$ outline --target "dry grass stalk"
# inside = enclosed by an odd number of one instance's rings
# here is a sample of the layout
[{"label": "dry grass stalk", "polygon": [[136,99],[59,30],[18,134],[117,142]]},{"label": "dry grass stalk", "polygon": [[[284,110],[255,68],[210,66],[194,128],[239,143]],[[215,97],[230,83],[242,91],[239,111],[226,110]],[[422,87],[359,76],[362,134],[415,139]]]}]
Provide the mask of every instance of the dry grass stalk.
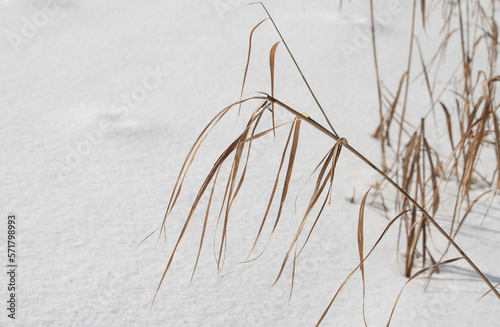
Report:
[{"label": "dry grass stalk", "polygon": [[[378,102],[379,114],[381,122],[383,121],[383,113],[382,98],[381,83],[378,64],[376,45],[375,26],[374,11],[373,0],[370,0],[370,11],[371,25],[372,45],[374,62],[376,79],[377,90]],[[382,168],[385,171],[387,171],[386,157],[385,144],[384,139],[381,139],[380,146],[381,144]],[[383,124],[378,125],[380,130],[375,133],[379,135],[384,135],[385,133]]]},{"label": "dry grass stalk", "polygon": [[[409,194],[413,194],[414,199],[421,203],[424,208],[429,207],[430,211],[435,215],[439,207],[440,202],[438,182],[439,178],[439,169],[435,169],[440,166],[437,152],[431,149],[425,136],[425,123],[422,119],[421,127],[419,131],[415,133],[406,146],[405,151],[402,157],[402,182],[401,187]],[[436,263],[429,251],[427,244],[427,239],[426,230],[428,227],[425,217],[418,211],[416,206],[410,203],[406,198],[401,196],[398,202],[400,206],[398,210],[410,212],[403,217],[404,228],[399,229],[405,231],[406,237],[405,272],[406,278],[411,276],[416,255],[422,257],[422,266],[426,267],[426,257],[429,256],[432,264]],[[417,248],[420,239],[422,250],[419,252]]]}]

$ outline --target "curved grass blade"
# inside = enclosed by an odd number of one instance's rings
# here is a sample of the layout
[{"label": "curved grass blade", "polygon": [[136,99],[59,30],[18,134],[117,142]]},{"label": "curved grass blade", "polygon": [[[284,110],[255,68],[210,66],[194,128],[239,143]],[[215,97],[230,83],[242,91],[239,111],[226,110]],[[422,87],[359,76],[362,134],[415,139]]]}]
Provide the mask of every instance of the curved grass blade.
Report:
[{"label": "curved grass blade", "polygon": [[[340,292],[345,286],[350,279],[354,274],[360,267],[361,262],[346,278],[342,283],[335,294],[331,301],[323,313],[316,325],[318,327],[326,316],[329,310],[338,296]],[[363,259],[362,262],[364,263],[372,253],[393,224],[407,212],[402,212],[390,221],[385,228],[371,249]]]},{"label": "curved grass blade", "polygon": [[[265,21],[269,18],[266,18],[261,21],[251,30],[249,38],[248,54],[244,74],[241,90],[240,98],[244,97],[243,96],[244,88],[246,81],[249,66],[250,62],[251,54],[252,42],[253,34],[258,27]],[[240,113],[241,108],[241,104],[240,104],[238,113]]]},{"label": "curved grass blade", "polygon": [[362,303],[363,319],[365,326],[369,326],[367,324],[365,310],[365,299],[366,293],[365,280],[364,257],[363,253],[364,241],[364,214],[366,202],[369,193],[371,189],[371,186],[364,196],[361,202],[360,207],[359,214],[357,235],[358,243],[358,250],[360,262],[359,267],[361,274],[362,279],[363,297]]},{"label": "curved grass blade", "polygon": [[426,271],[434,268],[440,265],[448,264],[459,260],[463,259],[463,257],[457,257],[459,258],[455,258],[444,261],[425,268],[412,275],[405,283],[398,295],[395,303],[391,312],[387,325],[387,327],[389,326],[391,321],[397,305],[400,298],[404,289],[408,284],[410,282],[414,279],[419,276]]},{"label": "curved grass blade", "polygon": [[[270,51],[269,60],[270,71],[271,81],[271,96],[275,97],[274,96],[274,76],[275,60],[275,56],[277,48],[277,47],[281,41],[277,41],[272,47]],[[276,136],[274,128],[275,124],[275,120],[274,116],[275,114],[274,107],[274,103],[272,103],[272,122],[274,138]]]}]

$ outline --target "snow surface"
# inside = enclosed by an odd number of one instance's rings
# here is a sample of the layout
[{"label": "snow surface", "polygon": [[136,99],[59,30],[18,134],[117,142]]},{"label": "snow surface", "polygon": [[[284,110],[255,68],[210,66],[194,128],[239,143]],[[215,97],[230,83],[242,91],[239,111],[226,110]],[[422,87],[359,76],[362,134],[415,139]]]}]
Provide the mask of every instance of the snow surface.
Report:
[{"label": "snow surface", "polygon": [[[152,239],[138,245],[162,220],[174,182],[188,149],[210,118],[239,95],[246,57],[249,31],[265,16],[260,6],[245,6],[242,1],[133,1],[117,0],[0,1],[0,110],[2,117],[0,124],[0,215],[18,215],[18,315],[15,321],[8,319],[5,308],[0,316],[0,326],[313,326],[344,279],[357,264],[356,227],[361,196],[379,178],[347,151],[343,152],[334,184],[334,201],[326,210],[298,263],[293,297],[289,300],[291,269],[271,288],[306,202],[307,189],[302,191],[295,214],[293,199],[332,142],[304,126],[294,178],[280,225],[262,258],[223,278],[217,272],[213,252],[214,219],[212,219],[195,277],[190,283],[202,225],[203,211],[198,211],[151,310],[153,296],[187,212],[206,173],[248,115],[249,106],[236,123],[236,114],[229,117],[208,139],[191,170],[179,202],[168,223],[167,241]],[[368,1],[346,2],[341,12],[336,1],[279,1],[265,2],[339,134],[375,162],[379,162],[378,143],[370,137],[378,122],[377,101],[371,46],[362,47],[348,58],[338,45],[353,42],[356,30],[370,28]],[[425,280],[416,280],[406,287],[393,318],[392,326],[498,326],[499,301],[491,294],[476,302],[488,288],[465,262],[457,262],[444,267],[423,293]],[[248,252],[268,197],[286,132],[278,132],[276,144],[271,138],[262,143],[245,189],[234,207],[224,273],[237,268]],[[397,227],[393,228],[366,264],[366,315],[369,326],[385,326],[397,295],[406,280],[399,271],[396,250]],[[456,240],[494,284],[499,283],[500,204],[497,200],[482,227],[479,219],[470,219]],[[385,83],[394,91],[406,64],[411,4],[401,1],[401,10],[379,29],[380,66]],[[276,97],[324,122],[282,45],[277,52]],[[324,321],[324,326],[362,326],[362,283],[358,273],[350,280]],[[255,34],[252,60],[246,91],[269,91],[268,50],[278,38],[268,21]],[[367,208],[365,248],[372,245],[386,226],[387,220],[374,208]],[[6,220],[0,226],[2,253],[6,253]],[[408,105],[419,103],[425,88],[412,94]],[[5,307],[7,276],[3,274],[0,296]],[[392,1],[376,1],[376,10],[385,10]],[[459,60],[456,54],[450,53],[450,68]],[[438,31],[440,24],[428,25],[428,31]],[[355,189],[355,203],[347,201]],[[37,18],[35,30],[28,28]]]}]

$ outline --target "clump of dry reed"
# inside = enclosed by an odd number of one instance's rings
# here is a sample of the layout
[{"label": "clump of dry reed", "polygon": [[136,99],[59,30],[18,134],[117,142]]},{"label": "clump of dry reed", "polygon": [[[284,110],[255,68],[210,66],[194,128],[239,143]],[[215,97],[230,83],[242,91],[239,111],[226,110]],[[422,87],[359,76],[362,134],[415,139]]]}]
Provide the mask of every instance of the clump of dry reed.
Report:
[{"label": "clump of dry reed", "polygon": [[[382,165],[387,173],[398,181],[405,191],[413,195],[423,207],[437,214],[440,204],[440,193],[454,193],[454,204],[449,235],[454,238],[478,201],[489,196],[492,202],[499,188],[500,155],[498,119],[496,113],[495,84],[500,78],[494,75],[498,51],[498,30],[495,18],[495,1],[462,0],[454,4],[445,0],[429,4],[422,0],[418,10],[418,1],[414,0],[413,5],[407,67],[402,73],[398,87],[395,92],[379,92],[380,106],[380,123],[374,134],[380,141],[382,152]],[[408,204],[407,200],[396,194],[396,201],[399,210],[411,210],[402,220],[405,226],[401,230],[406,241],[405,258],[405,275],[410,277],[417,256],[422,258],[422,269],[436,263],[427,244],[426,220]],[[443,15],[442,42],[430,59],[424,58],[416,32],[417,14],[420,10],[422,19],[421,30],[425,30],[427,21],[440,5]],[[446,129],[450,146],[449,151],[431,151],[432,147],[424,136],[424,122],[433,118],[436,126]],[[427,86],[430,107],[408,108],[407,101],[412,75],[417,75],[415,81],[421,80]],[[461,62],[442,90],[436,92],[436,80],[443,77],[441,66],[452,46],[460,49]],[[492,171],[478,170],[479,154],[494,150],[497,160]],[[423,111],[422,124],[416,124],[406,119],[408,110]],[[381,86],[377,63],[375,26],[372,19],[372,35],[377,84]],[[488,61],[480,59],[480,49],[483,45],[486,49]],[[478,197],[472,194],[471,187],[475,183],[481,191]],[[420,67],[412,67],[412,57],[419,55]],[[449,246],[441,252],[439,263],[447,252]],[[382,106],[382,98],[387,98],[386,105]],[[441,112],[445,120],[436,118]],[[419,126],[415,132],[411,132],[415,125]],[[455,99],[450,101],[450,93]],[[487,8],[483,7],[484,2],[488,4]],[[455,14],[459,19],[452,19]],[[432,268],[431,273],[438,270]],[[452,85],[453,80],[459,81]]]},{"label": "clump of dry reed", "polygon": [[[381,122],[375,134],[380,140],[384,160],[381,168],[367,159],[336,132],[318,101],[270,14],[260,2],[281,40],[272,46],[269,56],[269,67],[271,75],[271,94],[260,92],[244,96],[244,88],[250,59],[253,33],[265,20],[257,24],[250,34],[248,55],[240,99],[219,112],[202,131],[191,148],[180,171],[170,198],[162,224],[157,230],[162,234],[183,187],[187,173],[205,139],[222,119],[232,110],[242,111],[242,106],[257,102],[242,132],[218,157],[195,197],[155,294],[159,291],[179,246],[203,197],[209,196],[193,274],[197,266],[204,240],[216,184],[225,183],[223,198],[218,210],[217,225],[222,224],[220,246],[216,252],[217,266],[220,271],[223,264],[231,209],[245,181],[254,142],[271,133],[276,137],[276,129],[289,128],[272,191],[253,243],[244,262],[248,262],[262,236],[265,225],[271,223],[271,237],[279,223],[294,167],[302,124],[309,124],[324,135],[332,139],[332,146],[314,169],[316,179],[305,213],[289,246],[276,278],[276,283],[289,263],[295,268],[295,261],[306,245],[314,228],[331,196],[336,167],[343,149],[351,152],[380,175],[386,183],[396,189],[399,214],[388,223],[386,228],[369,252],[364,253],[364,213],[369,191],[365,195],[361,203],[358,222],[358,236],[359,264],[341,285],[319,320],[318,326],[349,279],[359,270],[362,277],[364,302],[364,263],[392,225],[398,221],[406,242],[406,256],[405,275],[411,280],[428,271],[434,271],[440,266],[463,258],[484,281],[492,292],[500,299],[500,294],[485,276],[455,242],[454,238],[467,214],[458,219],[459,208],[466,202],[469,212],[475,201],[470,201],[468,194],[476,172],[475,162],[482,146],[488,145],[488,137],[496,139],[497,158],[500,158],[498,147],[498,125],[494,100],[494,84],[498,78],[482,73],[487,82],[483,87],[483,95],[478,101],[473,98],[477,86],[468,67],[471,61],[470,53],[464,50],[464,94],[457,95],[457,108],[460,112],[460,137],[457,143],[453,136],[453,128],[447,104],[440,104],[447,118],[450,143],[452,151],[444,164],[442,157],[429,143],[425,133],[425,118],[406,141],[402,132],[408,130],[405,114],[410,81],[411,58],[414,40],[411,36],[408,69],[402,75],[398,90],[388,106],[384,109],[382,86],[378,72],[375,42],[375,28],[372,26]],[[327,122],[328,128],[274,97],[274,70],[275,54],[279,44],[283,44],[293,61],[303,80]],[[457,196],[457,210],[452,220],[457,222],[448,233],[433,218],[440,206],[439,192],[452,176],[458,179],[460,187]],[[445,237],[449,245],[460,253],[460,257],[446,260],[434,258],[427,246],[428,233],[432,229]],[[286,110],[290,115],[290,122],[275,126],[275,115],[277,110]],[[500,183],[500,161],[489,183],[497,190]],[[226,181],[219,181],[222,165],[230,165],[230,172]],[[276,200],[280,205],[275,219],[269,217],[270,208]],[[417,0],[413,3],[412,36],[416,25]],[[393,164],[387,164],[386,148],[394,149]],[[422,269],[413,274],[414,263],[418,257],[422,257]],[[425,24],[427,12],[424,1],[420,1],[422,17]],[[273,128],[263,130],[261,122],[269,118]],[[398,135],[395,147],[390,143],[394,127]],[[429,79],[427,67],[422,58],[423,77]],[[435,97],[429,87],[432,103],[438,104],[439,97]],[[492,33],[496,33],[496,25],[492,19],[489,25]],[[491,34],[488,39],[496,41],[496,34]],[[305,235],[305,241],[299,244],[300,235]],[[398,296],[389,320],[389,324],[397,304]],[[380,197],[382,190],[377,184],[377,191]],[[496,50],[490,55],[496,58]],[[440,53],[447,47],[443,44]],[[373,2],[371,1],[372,15],[373,19]],[[401,95],[403,104],[399,104]],[[316,207],[317,213],[312,215]]]}]

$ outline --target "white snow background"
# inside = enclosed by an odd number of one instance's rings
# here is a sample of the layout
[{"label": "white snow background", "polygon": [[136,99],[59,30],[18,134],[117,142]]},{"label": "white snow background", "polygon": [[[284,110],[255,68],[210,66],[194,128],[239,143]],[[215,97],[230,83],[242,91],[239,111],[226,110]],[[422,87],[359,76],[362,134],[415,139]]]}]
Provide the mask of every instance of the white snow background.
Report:
[{"label": "white snow background", "polygon": [[[294,212],[294,199],[316,165],[331,146],[333,141],[304,125],[291,189],[280,224],[264,256],[224,278],[218,274],[213,254],[215,215],[211,219],[195,278],[190,283],[205,211],[200,206],[151,309],[153,296],[195,194],[216,158],[227,147],[253,108],[247,105],[237,121],[236,112],[216,128],[201,150],[191,170],[178,203],[167,223],[167,242],[156,237],[138,244],[161,223],[179,169],[197,135],[217,112],[238,98],[246,60],[249,31],[266,16],[260,6],[245,6],[243,1],[73,0],[62,1],[0,0],[0,214],[3,218],[0,228],[1,260],[6,261],[7,214],[18,215],[17,236],[18,261],[18,305],[16,321],[7,318],[7,278],[4,272],[0,286],[0,326],[314,326],[340,285],[358,262],[356,237],[359,201],[378,176],[347,151],[342,152],[334,183],[334,202],[328,206],[298,262],[293,296],[289,302],[291,267],[271,289],[307,200],[307,187],[302,192]],[[357,31],[369,28],[369,1],[345,2],[341,12],[337,1],[269,1],[267,6],[338,133],[375,163],[380,161],[378,142],[371,137],[378,123],[377,97],[371,45],[363,45],[349,57],[338,45],[353,42]],[[491,294],[476,302],[489,289],[466,263],[459,261],[442,268],[424,293],[425,280],[418,279],[407,285],[393,318],[392,326],[499,326],[499,300]],[[251,173],[232,213],[224,272],[231,272],[246,257],[266,206],[287,132],[283,130],[257,145]],[[396,252],[397,227],[393,227],[366,264],[367,287],[366,312],[368,326],[385,326],[398,293],[406,281],[398,267]],[[395,4],[397,9],[378,29],[379,61],[385,83],[394,91],[406,66],[411,5],[409,1],[375,1],[377,12]],[[494,284],[500,283],[500,203],[496,200],[483,226],[481,212],[468,220],[456,241]],[[276,56],[276,96],[284,102],[324,123],[282,44]],[[268,21],[255,32],[252,58],[246,91],[269,91],[269,48],[279,38]],[[358,272],[347,285],[323,322],[324,326],[363,326],[361,277]],[[378,211],[367,207],[365,222],[365,250],[375,242],[389,221]],[[424,85],[416,85],[408,102],[411,108],[427,97]],[[421,35],[430,50],[440,23],[429,24],[429,37]],[[449,53],[449,70],[459,61],[458,54]],[[445,131],[429,131],[437,143]],[[418,118],[423,110],[416,109],[410,114]],[[281,121],[292,118],[284,114],[276,116]],[[348,201],[356,189],[354,204]],[[444,241],[435,233],[436,243]],[[439,221],[446,227],[444,214]]]}]

